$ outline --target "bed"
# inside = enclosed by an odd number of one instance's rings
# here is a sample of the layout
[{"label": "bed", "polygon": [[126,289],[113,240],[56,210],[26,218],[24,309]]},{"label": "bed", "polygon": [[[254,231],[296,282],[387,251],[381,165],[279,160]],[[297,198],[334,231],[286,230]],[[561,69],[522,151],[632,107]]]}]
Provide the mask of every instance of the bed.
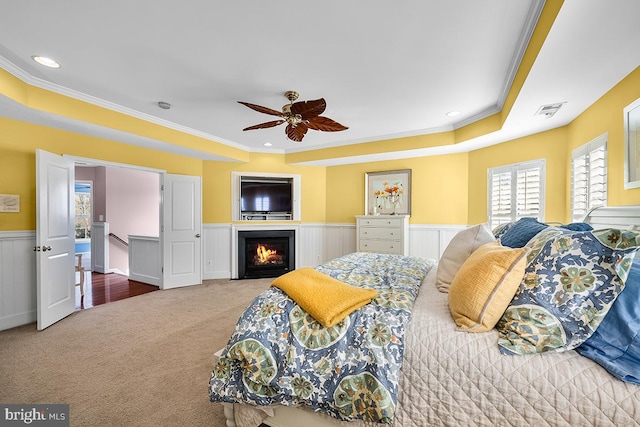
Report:
[{"label": "bed", "polygon": [[[640,347],[640,318],[635,324],[622,318],[634,341],[625,354],[605,354],[595,338],[606,339],[606,328],[621,328],[613,322],[615,309],[625,296],[633,312],[638,293],[632,295],[631,290],[640,288],[640,280],[632,279],[631,262],[640,242],[635,228],[640,225],[640,207],[601,208],[591,212],[585,220],[596,232],[551,226],[526,223],[527,232],[538,237],[547,233],[544,245],[529,236],[523,254],[527,267],[517,291],[495,327],[483,327],[484,320],[473,325],[466,325],[455,317],[450,298],[458,282],[450,283],[450,289],[444,289],[441,280],[448,267],[453,277],[460,276],[472,257],[490,244],[481,240],[465,254],[457,267],[450,264],[446,250],[437,266],[433,260],[421,260],[420,286],[411,307],[410,319],[402,331],[402,367],[396,379],[390,379],[389,390],[396,386],[392,416],[376,422],[356,420],[342,421],[341,417],[321,406],[303,405],[294,400],[264,405],[245,400],[239,391],[212,380],[209,389],[211,401],[223,402],[228,427],[255,427],[262,423],[273,427],[324,426],[372,427],[387,424],[400,427],[477,425],[482,426],[520,426],[539,425],[562,426],[640,426],[640,382],[625,372],[615,371],[620,367],[607,365],[608,359],[628,359],[632,370],[638,367],[631,348]],[[605,259],[610,272],[615,270],[615,287],[591,289],[586,302],[593,304],[582,324],[561,329],[562,340],[546,338],[540,340],[547,348],[542,350],[508,341],[510,328],[516,322],[505,313],[534,305],[527,297],[525,288],[538,289],[525,280],[537,256],[558,265],[559,256],[544,252],[549,248],[564,253],[567,242],[575,247],[594,235],[602,240],[612,235],[610,229],[617,230],[615,248],[601,257],[596,266],[580,265],[585,268],[603,274]],[[217,362],[212,379],[220,363],[242,365],[229,353],[231,344],[216,353]],[[492,238],[507,238],[498,230],[491,230]],[[354,317],[373,302],[350,314]],[[397,278],[397,273],[387,270],[386,275]],[[570,278],[562,283],[575,285],[576,281]],[[408,262],[407,257],[399,257],[401,263]],[[353,258],[364,254],[349,254]],[[480,332],[468,331],[480,327]],[[636,276],[640,279],[640,265]]]}]

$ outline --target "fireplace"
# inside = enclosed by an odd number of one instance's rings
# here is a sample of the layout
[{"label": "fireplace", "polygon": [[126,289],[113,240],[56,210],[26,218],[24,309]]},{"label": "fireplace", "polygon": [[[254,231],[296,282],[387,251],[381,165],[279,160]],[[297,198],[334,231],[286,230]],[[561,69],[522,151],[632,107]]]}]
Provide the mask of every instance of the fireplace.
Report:
[{"label": "fireplace", "polygon": [[238,259],[238,279],[277,277],[295,269],[295,230],[257,230],[253,231],[238,231],[237,237]]}]

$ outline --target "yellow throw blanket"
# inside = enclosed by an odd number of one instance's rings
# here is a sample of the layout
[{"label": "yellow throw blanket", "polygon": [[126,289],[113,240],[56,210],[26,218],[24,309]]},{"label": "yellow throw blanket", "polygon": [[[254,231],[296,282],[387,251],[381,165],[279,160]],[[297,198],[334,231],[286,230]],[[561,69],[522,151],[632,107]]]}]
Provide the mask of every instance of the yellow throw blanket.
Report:
[{"label": "yellow throw blanket", "polygon": [[325,327],[331,327],[357,309],[371,302],[378,295],[376,290],[349,285],[309,267],[304,267],[285,274],[277,278],[272,282],[272,286],[280,288],[304,310]]}]

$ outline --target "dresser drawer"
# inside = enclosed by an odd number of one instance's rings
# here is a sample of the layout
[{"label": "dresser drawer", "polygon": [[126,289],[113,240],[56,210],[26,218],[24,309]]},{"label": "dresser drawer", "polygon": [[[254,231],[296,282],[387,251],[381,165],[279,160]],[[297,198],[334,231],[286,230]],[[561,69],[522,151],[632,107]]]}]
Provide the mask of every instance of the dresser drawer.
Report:
[{"label": "dresser drawer", "polygon": [[386,228],[366,227],[362,227],[359,231],[359,239],[379,239],[400,241],[402,238],[402,229],[398,228]]},{"label": "dresser drawer", "polygon": [[359,250],[363,252],[387,253],[392,254],[403,254],[403,247],[400,242],[396,242],[379,240],[375,240],[361,239],[359,242]]},{"label": "dresser drawer", "polygon": [[401,228],[404,222],[403,218],[358,218],[358,225],[361,227],[392,227]]}]

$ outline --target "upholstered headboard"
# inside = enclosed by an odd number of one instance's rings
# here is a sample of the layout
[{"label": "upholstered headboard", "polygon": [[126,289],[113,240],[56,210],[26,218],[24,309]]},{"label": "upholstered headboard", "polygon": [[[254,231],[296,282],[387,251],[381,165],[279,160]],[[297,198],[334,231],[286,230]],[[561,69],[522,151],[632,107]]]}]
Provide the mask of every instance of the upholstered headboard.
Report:
[{"label": "upholstered headboard", "polygon": [[604,207],[595,208],[586,215],[584,222],[589,223],[594,229],[611,228],[627,228],[631,226],[636,226],[640,229],[640,205],[635,205],[631,206],[626,206]]}]

